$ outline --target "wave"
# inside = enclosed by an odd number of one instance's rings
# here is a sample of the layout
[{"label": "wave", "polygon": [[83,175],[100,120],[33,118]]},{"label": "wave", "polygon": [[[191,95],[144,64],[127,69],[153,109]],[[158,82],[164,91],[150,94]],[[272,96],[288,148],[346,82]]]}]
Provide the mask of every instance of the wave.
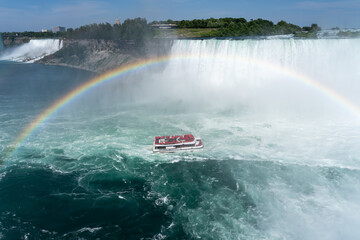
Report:
[{"label": "wave", "polygon": [[46,56],[54,53],[62,48],[63,44],[62,40],[56,39],[43,39],[41,40],[32,40],[28,43],[23,44],[19,46],[4,50],[0,55],[0,60],[5,60],[19,62],[32,63]]}]

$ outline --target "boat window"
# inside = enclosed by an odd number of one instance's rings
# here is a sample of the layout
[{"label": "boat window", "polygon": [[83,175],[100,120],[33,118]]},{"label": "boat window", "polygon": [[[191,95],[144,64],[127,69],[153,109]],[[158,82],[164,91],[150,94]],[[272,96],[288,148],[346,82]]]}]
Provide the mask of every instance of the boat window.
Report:
[{"label": "boat window", "polygon": [[165,146],[156,146],[155,149],[165,149],[167,147]]}]

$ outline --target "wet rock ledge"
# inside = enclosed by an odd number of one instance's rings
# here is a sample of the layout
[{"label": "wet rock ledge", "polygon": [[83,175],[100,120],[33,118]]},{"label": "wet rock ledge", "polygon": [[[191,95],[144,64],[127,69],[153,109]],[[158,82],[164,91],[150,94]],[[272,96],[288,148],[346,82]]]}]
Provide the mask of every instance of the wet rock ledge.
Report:
[{"label": "wet rock ledge", "polygon": [[63,48],[51,55],[45,57],[37,62],[43,64],[64,66],[76,68],[98,73],[102,73],[126,64],[143,59],[164,55],[168,53],[172,44],[171,40],[161,39],[156,39],[145,43],[139,44],[132,41],[99,40],[93,39],[83,40],[63,39]]}]

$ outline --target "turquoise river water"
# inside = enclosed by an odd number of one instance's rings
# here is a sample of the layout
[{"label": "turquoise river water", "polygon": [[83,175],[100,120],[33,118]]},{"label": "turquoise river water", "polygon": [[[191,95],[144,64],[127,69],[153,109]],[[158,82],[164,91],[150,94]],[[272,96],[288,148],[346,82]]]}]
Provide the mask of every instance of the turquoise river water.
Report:
[{"label": "turquoise river water", "polygon": [[[174,59],[126,74],[86,92],[63,107],[37,128],[9,155],[13,142],[30,122],[54,102],[76,87],[88,81],[94,74],[69,68],[0,61],[0,239],[357,239],[360,233],[360,118],[355,106],[360,106],[359,58],[360,40],[344,39],[300,40],[288,39],[270,39],[266,40],[175,40],[170,53]],[[167,154],[153,154],[151,150],[154,137],[160,135],[173,135],[190,132],[203,139],[204,150]],[[329,93],[329,89],[336,91],[336,96]]]}]

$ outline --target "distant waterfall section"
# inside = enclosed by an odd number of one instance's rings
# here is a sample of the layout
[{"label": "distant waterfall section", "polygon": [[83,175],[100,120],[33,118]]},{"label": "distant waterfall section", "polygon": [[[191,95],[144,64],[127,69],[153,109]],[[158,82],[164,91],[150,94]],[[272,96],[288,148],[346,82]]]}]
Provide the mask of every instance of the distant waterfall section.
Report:
[{"label": "distant waterfall section", "polygon": [[[0,44],[0,60],[15,61],[17,62],[32,63],[46,56],[54,53],[59,50],[63,47],[63,41],[59,39],[33,39],[29,42],[18,46],[5,49]],[[3,46],[3,44],[1,38],[1,42]]]}]

